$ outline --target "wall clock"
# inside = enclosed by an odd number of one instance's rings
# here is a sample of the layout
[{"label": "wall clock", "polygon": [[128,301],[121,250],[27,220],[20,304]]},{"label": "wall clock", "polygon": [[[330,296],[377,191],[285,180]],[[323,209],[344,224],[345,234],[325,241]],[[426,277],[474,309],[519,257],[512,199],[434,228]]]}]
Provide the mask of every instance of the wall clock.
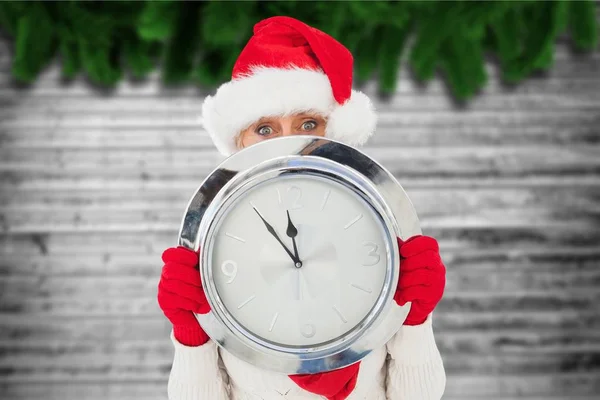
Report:
[{"label": "wall clock", "polygon": [[200,271],[211,312],[196,316],[206,333],[224,349],[243,360],[263,368],[287,374],[314,373],[337,369],[359,361],[373,350],[383,345],[399,330],[411,306],[400,307],[392,300],[398,280],[400,263],[396,236],[404,239],[420,233],[419,221],[413,206],[402,187],[386,169],[361,151],[336,141],[308,136],[292,136],[264,141],[232,155],[208,176],[189,202],[179,233],[179,244],[200,252]]}]

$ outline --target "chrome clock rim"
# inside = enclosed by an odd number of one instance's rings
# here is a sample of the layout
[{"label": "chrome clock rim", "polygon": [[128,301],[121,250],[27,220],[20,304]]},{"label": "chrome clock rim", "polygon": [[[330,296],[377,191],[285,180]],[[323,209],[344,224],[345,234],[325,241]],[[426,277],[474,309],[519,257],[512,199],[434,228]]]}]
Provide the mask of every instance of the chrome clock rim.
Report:
[{"label": "chrome clock rim", "polygon": [[[208,313],[196,315],[206,333],[225,350],[245,361],[265,369],[288,374],[316,373],[343,367],[359,361],[375,349],[385,344],[400,328],[406,317],[410,306],[397,307],[393,299],[399,273],[398,269],[399,257],[395,236],[405,239],[421,232],[415,210],[402,187],[388,171],[365,154],[354,148],[333,140],[308,136],[294,136],[269,140],[240,151],[227,159],[207,177],[190,201],[183,219],[179,235],[179,244],[194,250],[201,248],[210,250],[201,252],[201,272],[204,278],[203,285],[212,310]],[[212,279],[212,269],[209,261],[213,229],[217,228],[219,219],[226,214],[225,209],[250,188],[293,171],[299,173],[327,174],[330,178],[350,187],[370,204],[381,218],[382,225],[387,232],[387,271],[383,291],[369,316],[342,338],[325,344],[300,349],[274,345],[256,337],[235,323],[221,302]]]}]

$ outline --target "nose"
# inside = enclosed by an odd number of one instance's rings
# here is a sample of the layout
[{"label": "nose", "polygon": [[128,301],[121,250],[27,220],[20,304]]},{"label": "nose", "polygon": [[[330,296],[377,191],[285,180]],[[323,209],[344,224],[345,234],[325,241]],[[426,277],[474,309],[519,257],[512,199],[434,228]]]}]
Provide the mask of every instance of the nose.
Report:
[{"label": "nose", "polygon": [[291,125],[292,124],[283,124],[282,128],[282,132],[281,135],[284,136],[290,136],[295,134],[296,133]]}]

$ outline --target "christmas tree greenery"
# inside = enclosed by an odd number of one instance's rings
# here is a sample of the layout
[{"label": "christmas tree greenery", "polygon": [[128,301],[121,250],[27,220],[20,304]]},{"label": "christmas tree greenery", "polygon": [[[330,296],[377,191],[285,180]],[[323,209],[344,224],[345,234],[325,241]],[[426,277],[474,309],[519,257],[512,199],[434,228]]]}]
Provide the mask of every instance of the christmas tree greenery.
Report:
[{"label": "christmas tree greenery", "polygon": [[469,98],[486,84],[485,57],[498,59],[504,81],[516,82],[536,71],[551,68],[553,61],[554,45],[559,35],[568,33],[578,50],[594,50],[598,43],[596,3],[592,1],[451,1],[251,1],[233,2],[217,1],[195,2],[171,1],[100,1],[24,2],[0,2],[0,30],[14,40],[12,72],[15,79],[25,83],[34,81],[42,69],[56,57],[60,57],[64,78],[71,78],[83,72],[96,84],[110,87],[122,79],[125,71],[137,78],[142,78],[156,68],[160,68],[165,83],[193,82],[206,86],[213,86],[229,79],[233,63],[252,32],[252,26],[261,19],[276,15],[292,16],[326,31],[346,45],[355,56],[356,74],[358,82],[377,77],[382,93],[394,92],[401,53],[407,52],[411,68],[417,78],[426,82],[440,70],[457,98]]}]

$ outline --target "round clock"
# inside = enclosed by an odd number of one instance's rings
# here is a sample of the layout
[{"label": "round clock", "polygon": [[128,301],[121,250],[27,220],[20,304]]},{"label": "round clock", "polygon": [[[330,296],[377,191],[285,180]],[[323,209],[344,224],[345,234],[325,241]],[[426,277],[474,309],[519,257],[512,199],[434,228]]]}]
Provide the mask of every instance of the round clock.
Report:
[{"label": "round clock", "polygon": [[260,142],[231,156],[206,178],[189,203],[179,234],[179,244],[200,252],[200,273],[211,312],[196,315],[202,327],[222,348],[243,360],[266,369],[288,374],[315,373],[337,369],[359,361],[373,350],[384,345],[400,328],[410,308],[397,306],[393,299],[398,280],[400,264],[397,237],[404,239],[420,233],[418,218],[405,192],[391,174],[371,158],[354,148],[333,140],[306,136],[292,136]]}]

